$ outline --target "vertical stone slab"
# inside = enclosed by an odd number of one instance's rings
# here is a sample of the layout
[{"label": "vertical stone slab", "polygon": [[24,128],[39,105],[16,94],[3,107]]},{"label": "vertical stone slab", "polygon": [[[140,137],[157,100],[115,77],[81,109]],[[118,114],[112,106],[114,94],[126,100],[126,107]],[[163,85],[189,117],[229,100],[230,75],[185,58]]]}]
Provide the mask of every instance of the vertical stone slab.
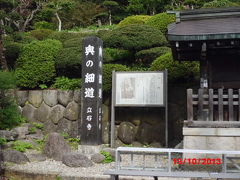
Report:
[{"label": "vertical stone slab", "polygon": [[82,119],[81,128],[81,144],[86,145],[96,145],[101,144],[102,136],[101,134],[102,130],[102,54],[103,44],[102,40],[96,37],[86,37],[83,42],[83,50],[82,73],[82,101],[83,103],[81,107],[82,116],[81,121]]}]

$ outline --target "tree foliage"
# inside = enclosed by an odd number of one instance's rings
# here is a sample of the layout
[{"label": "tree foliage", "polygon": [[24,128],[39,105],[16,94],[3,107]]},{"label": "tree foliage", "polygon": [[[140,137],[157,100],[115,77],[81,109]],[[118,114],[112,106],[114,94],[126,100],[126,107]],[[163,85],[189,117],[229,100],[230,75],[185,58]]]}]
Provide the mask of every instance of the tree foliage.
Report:
[{"label": "tree foliage", "polygon": [[156,48],[145,49],[140,51],[135,54],[136,60],[138,62],[147,64],[151,64],[153,60],[154,60],[158,57],[166,53],[171,51],[172,50],[168,47],[154,47]]},{"label": "tree foliage", "polygon": [[125,18],[121,21],[119,22],[118,27],[121,27],[132,24],[145,24],[146,22],[151,16],[143,15],[136,15],[132,16],[129,16]]},{"label": "tree foliage", "polygon": [[22,119],[18,111],[18,109],[17,105],[9,91],[11,89],[15,88],[16,81],[13,73],[9,72],[4,72],[0,71],[0,129],[6,129],[10,128],[10,129],[20,124]]},{"label": "tree foliage", "polygon": [[167,28],[168,24],[175,22],[175,16],[170,14],[165,13],[162,13],[155,15],[150,18],[146,21],[146,25],[148,25],[154,27],[158,29],[164,34],[167,32]]},{"label": "tree foliage", "polygon": [[174,61],[172,56],[171,52],[170,52],[161,56],[155,60],[153,62],[151,65],[150,70],[157,71],[159,71],[167,69],[168,71],[168,77],[170,81],[177,81],[182,80],[189,81],[194,79],[198,76],[199,72],[199,63],[195,62],[182,62]]},{"label": "tree foliage", "polygon": [[26,88],[35,88],[39,86],[41,84],[45,84],[51,82],[55,76],[55,59],[60,50],[61,50],[62,46],[61,42],[60,42],[56,40],[45,40],[43,41],[34,41],[29,44],[25,45],[21,54],[18,60],[17,61],[16,76],[17,80],[17,84],[19,87]]},{"label": "tree foliage", "polygon": [[145,25],[129,25],[127,26],[122,27],[112,30],[114,31],[109,32],[107,36],[103,37],[103,41],[105,42],[105,46],[115,48],[120,48],[135,51],[153,47],[165,45],[167,42],[165,37],[161,32],[161,31],[149,26]]},{"label": "tree foliage", "polygon": [[127,71],[131,70],[126,66],[121,64],[104,64],[103,67],[103,91],[107,92],[111,91],[112,83],[112,71]]},{"label": "tree foliage", "polygon": [[132,55],[128,50],[119,49],[113,48],[104,48],[104,52],[103,55],[104,53],[103,60],[104,58],[104,63],[110,63],[116,61],[122,61],[127,59],[131,59]]},{"label": "tree foliage", "polygon": [[239,5],[235,3],[228,0],[215,0],[204,4],[203,7],[204,8],[213,8],[228,7],[232,7],[239,6]]}]

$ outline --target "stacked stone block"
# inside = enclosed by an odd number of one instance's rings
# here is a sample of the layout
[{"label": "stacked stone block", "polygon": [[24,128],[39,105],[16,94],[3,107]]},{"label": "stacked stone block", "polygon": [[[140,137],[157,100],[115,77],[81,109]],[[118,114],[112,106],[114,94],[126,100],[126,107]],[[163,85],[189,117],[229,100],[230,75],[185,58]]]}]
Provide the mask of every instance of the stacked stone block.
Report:
[{"label": "stacked stone block", "polygon": [[75,137],[79,135],[78,128],[80,121],[81,113],[80,115],[81,105],[80,95],[81,96],[80,90],[27,90],[25,91],[17,91],[16,94],[17,100],[19,105],[19,109],[22,115],[30,122],[40,122],[44,124],[44,132],[47,133],[53,132],[68,133],[70,136]]}]

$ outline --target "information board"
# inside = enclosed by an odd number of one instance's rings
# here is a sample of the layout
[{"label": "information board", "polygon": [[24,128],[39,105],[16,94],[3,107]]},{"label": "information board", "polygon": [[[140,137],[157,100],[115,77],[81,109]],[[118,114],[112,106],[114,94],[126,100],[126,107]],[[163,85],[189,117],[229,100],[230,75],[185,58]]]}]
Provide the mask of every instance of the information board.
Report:
[{"label": "information board", "polygon": [[168,120],[167,85],[167,70],[163,71],[148,71],[142,72],[136,71],[138,72],[118,72],[112,71],[112,92],[111,115],[111,147],[115,147],[115,107],[126,107],[130,106],[137,107],[165,107],[165,133],[166,147],[168,147]]},{"label": "information board", "polygon": [[165,94],[165,81],[164,72],[115,72],[115,106],[164,106],[165,104],[164,96]]}]

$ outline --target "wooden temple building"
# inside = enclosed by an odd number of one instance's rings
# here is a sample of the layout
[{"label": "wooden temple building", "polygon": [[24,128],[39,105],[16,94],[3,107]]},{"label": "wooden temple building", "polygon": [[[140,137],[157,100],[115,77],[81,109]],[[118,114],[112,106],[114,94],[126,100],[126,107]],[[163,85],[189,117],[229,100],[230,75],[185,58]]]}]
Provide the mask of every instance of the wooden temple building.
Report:
[{"label": "wooden temple building", "polygon": [[184,121],[183,133],[184,139],[184,148],[197,149],[213,149],[240,150],[240,8],[227,8],[223,9],[209,9],[189,10],[176,13],[176,22],[168,26],[168,39],[170,42],[174,59],[180,61],[200,61],[200,88],[196,90],[190,89],[187,90],[187,120]]}]

